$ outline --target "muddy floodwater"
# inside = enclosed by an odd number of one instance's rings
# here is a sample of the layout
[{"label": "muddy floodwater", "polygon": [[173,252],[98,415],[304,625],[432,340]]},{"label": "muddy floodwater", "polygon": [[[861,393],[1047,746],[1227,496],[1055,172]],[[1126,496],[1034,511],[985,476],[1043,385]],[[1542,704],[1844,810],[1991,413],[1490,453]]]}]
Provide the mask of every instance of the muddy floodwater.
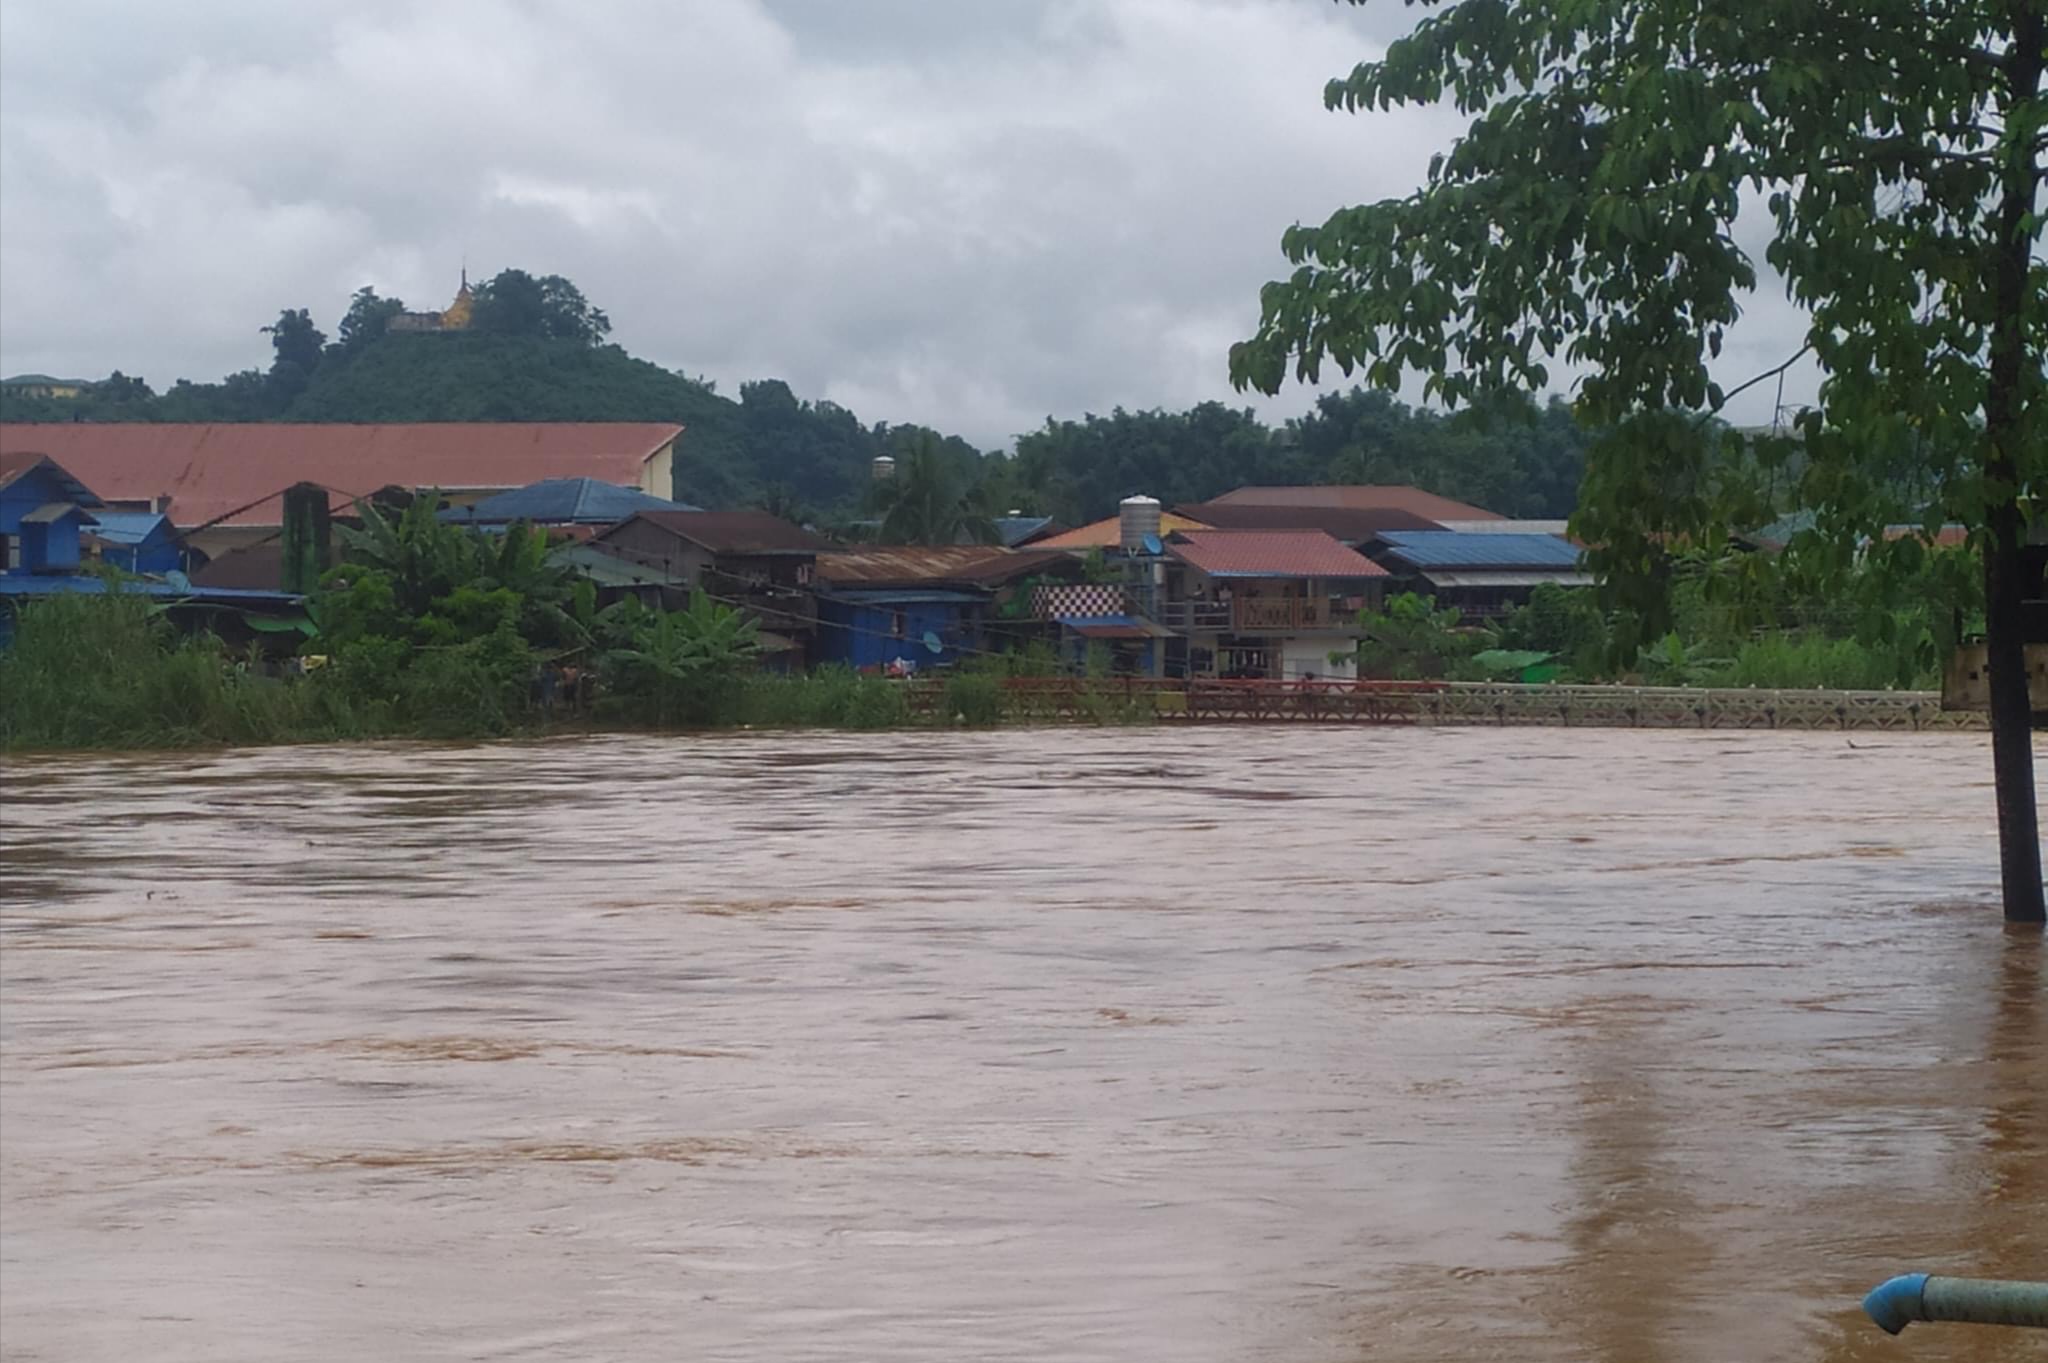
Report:
[{"label": "muddy floodwater", "polygon": [[1612,1360],[1998,1360],[2048,1357],[2039,1333],[1934,1324],[1889,1341],[1861,1319],[1860,1293],[1894,1271],[2048,1277],[2048,1017],[2042,940],[1998,923],[1988,748],[1983,735],[1241,729],[579,740],[471,747],[372,746],[7,762],[0,889],[0,1348],[7,1360],[1285,1360]]}]

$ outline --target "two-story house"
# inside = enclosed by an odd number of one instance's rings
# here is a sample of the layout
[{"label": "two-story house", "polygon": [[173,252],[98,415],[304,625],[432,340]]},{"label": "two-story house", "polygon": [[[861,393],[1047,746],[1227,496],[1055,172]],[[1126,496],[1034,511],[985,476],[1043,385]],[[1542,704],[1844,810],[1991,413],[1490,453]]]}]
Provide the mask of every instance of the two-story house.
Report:
[{"label": "two-story house", "polygon": [[716,600],[745,610],[759,620],[764,629],[786,637],[799,653],[806,652],[818,618],[811,585],[819,551],[830,549],[828,540],[769,513],[756,511],[641,510],[594,536],[589,546],[656,576],[667,604],[682,604],[691,589],[700,589]]},{"label": "two-story house", "polygon": [[1182,655],[1170,669],[1191,676],[1300,680],[1355,677],[1359,611],[1378,606],[1387,571],[1323,531],[1249,531],[1201,530],[1176,533],[1165,542],[1146,613],[1185,642],[1172,650]]}]

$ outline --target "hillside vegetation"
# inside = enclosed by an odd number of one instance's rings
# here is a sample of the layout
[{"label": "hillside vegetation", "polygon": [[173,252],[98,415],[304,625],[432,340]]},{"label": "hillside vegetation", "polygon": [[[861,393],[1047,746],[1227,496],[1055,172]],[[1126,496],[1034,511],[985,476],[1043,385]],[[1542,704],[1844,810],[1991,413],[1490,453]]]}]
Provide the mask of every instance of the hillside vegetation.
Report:
[{"label": "hillside vegetation", "polygon": [[702,380],[634,357],[609,341],[610,321],[567,280],[510,269],[477,287],[467,329],[419,334],[390,328],[403,303],[359,289],[330,339],[304,309],[286,309],[269,328],[273,363],[210,382],[178,381],[163,391],[117,371],[77,400],[0,397],[0,418],[11,421],[324,422],[479,421],[665,421],[686,426],[674,473],[677,498],[715,508],[750,505],[831,523],[860,516],[873,458],[935,443],[973,491],[979,510],[1053,515],[1070,525],[1110,514],[1123,496],[1144,492],[1172,504],[1203,500],[1245,483],[1405,482],[1511,515],[1561,518],[1572,510],[1586,439],[1563,404],[1517,401],[1489,418],[1438,415],[1363,389],[1324,394],[1310,412],[1275,429],[1249,411],[1210,401],[1184,411],[1145,410],[1055,419],[1017,438],[1014,457],[984,453],[965,441],[915,424],[866,423],[838,403],[802,400],[779,378],[743,383],[736,398]]}]

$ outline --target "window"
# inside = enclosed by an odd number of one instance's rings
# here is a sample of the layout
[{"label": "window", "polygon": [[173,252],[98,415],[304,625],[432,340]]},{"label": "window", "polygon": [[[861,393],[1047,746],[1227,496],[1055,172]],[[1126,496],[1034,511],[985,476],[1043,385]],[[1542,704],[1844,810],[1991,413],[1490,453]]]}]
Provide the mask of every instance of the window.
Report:
[{"label": "window", "polygon": [[4,561],[4,571],[18,571],[21,565],[21,547],[17,537],[6,535],[0,535],[0,561]]},{"label": "window", "polygon": [[896,611],[891,613],[890,631],[892,636],[898,638],[905,637],[907,630],[907,621],[906,612]]}]

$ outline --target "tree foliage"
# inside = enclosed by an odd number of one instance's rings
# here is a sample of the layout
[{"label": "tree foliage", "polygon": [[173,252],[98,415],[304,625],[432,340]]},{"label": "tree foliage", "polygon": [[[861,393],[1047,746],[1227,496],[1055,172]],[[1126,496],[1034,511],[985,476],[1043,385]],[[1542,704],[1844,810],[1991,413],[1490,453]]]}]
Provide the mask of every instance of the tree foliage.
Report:
[{"label": "tree foliage", "polygon": [[587,346],[600,345],[612,328],[605,312],[591,305],[576,285],[559,275],[534,276],[521,269],[507,269],[474,289],[471,327],[485,334],[528,337]]},{"label": "tree foliage", "polygon": [[886,544],[951,545],[963,542],[985,544],[998,543],[999,536],[973,485],[974,467],[930,432],[920,432],[899,445],[892,477],[875,485],[881,514],[879,539]]},{"label": "tree foliage", "polygon": [[[1596,431],[1574,527],[1634,627],[1617,641],[1647,643],[1669,624],[1668,546],[1713,547],[1769,510],[1772,481],[1787,474],[1792,503],[1816,513],[1791,554],[1838,575],[1916,551],[1882,533],[1892,523],[1965,523],[1983,550],[2007,913],[2039,920],[2042,908],[2020,619],[2020,537],[2048,482],[2048,264],[2041,255],[2048,5],[2026,0],[1427,0],[1415,30],[1325,89],[1327,106],[1357,112],[1448,102],[1471,121],[1413,195],[1349,208],[1281,239],[1294,273],[1264,289],[1258,332],[1231,352],[1234,381],[1273,392],[1291,372],[1314,381],[1328,364],[1387,389],[1419,371],[1430,395],[1458,405],[1549,385],[1554,362],[1577,369],[1577,412]],[[1786,435],[1754,440],[1708,419],[1758,375],[1732,387],[1715,363],[1760,270],[1744,240],[1765,229],[1764,259],[1809,319],[1804,342],[1824,375],[1817,402]]]}]

